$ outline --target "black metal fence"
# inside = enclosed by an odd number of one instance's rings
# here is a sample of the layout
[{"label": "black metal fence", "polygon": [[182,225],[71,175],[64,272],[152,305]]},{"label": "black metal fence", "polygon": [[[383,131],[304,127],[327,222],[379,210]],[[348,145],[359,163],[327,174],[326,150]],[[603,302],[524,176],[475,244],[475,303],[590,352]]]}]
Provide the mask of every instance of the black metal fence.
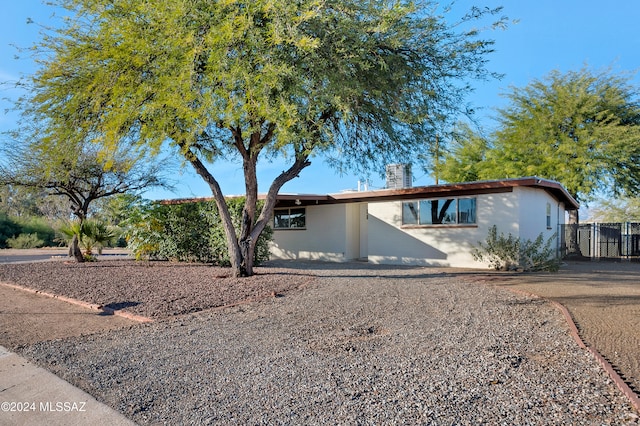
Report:
[{"label": "black metal fence", "polygon": [[594,259],[623,259],[640,261],[640,223],[593,223],[573,225],[562,225],[559,232],[561,256],[577,255]]}]

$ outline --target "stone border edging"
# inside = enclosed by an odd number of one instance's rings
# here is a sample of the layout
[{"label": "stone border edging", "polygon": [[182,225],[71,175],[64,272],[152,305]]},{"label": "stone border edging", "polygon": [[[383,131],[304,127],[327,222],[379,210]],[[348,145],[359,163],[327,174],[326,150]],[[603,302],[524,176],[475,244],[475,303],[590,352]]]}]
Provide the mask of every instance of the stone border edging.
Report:
[{"label": "stone border edging", "polygon": [[93,310],[101,311],[108,315],[114,315],[122,317],[126,319],[143,323],[153,322],[153,319],[146,317],[106,307],[102,305],[94,304],[86,302],[76,299],[54,294],[17,285],[8,283],[0,282],[0,285],[18,290],[40,295],[54,299],[57,299],[72,304]]},{"label": "stone border edging", "polygon": [[605,359],[596,349],[586,344],[580,335],[579,331],[575,322],[569,311],[565,306],[554,300],[543,297],[536,294],[520,290],[503,287],[502,288],[516,294],[543,300],[551,304],[563,314],[569,328],[571,335],[580,347],[587,350],[596,360],[623,394],[627,397],[631,405],[636,411],[640,412],[640,397],[630,387],[615,370],[610,362]]}]

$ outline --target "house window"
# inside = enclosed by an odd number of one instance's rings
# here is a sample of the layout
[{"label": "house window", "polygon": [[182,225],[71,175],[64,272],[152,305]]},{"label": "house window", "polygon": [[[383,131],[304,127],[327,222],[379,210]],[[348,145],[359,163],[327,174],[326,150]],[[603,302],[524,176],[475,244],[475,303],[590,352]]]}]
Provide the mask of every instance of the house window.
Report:
[{"label": "house window", "polygon": [[423,200],[407,202],[402,202],[402,225],[441,225],[472,224],[476,223],[476,198],[450,198],[448,199],[441,199]]},{"label": "house window", "polygon": [[546,223],[547,229],[551,229],[551,205],[552,204],[548,203],[546,205]]},{"label": "house window", "polygon": [[293,208],[289,209],[279,209],[274,211],[274,229],[304,229],[306,226],[306,213],[305,208]]},{"label": "house window", "polygon": [[462,198],[458,200],[458,224],[476,224],[476,198]]}]

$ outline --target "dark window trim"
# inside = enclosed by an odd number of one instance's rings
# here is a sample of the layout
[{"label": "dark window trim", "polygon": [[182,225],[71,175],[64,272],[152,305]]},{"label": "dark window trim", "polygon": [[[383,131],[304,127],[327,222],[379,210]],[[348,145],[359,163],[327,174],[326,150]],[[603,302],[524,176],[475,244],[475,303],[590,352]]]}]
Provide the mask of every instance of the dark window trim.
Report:
[{"label": "dark window trim", "polygon": [[432,228],[436,229],[449,228],[476,228],[480,227],[476,224],[435,224],[413,225],[410,224],[406,225],[401,225],[401,229],[413,229]]},{"label": "dark window trim", "polygon": [[305,206],[294,206],[296,207],[284,208],[274,208],[274,217],[276,212],[280,212],[285,211],[290,215],[292,210],[304,210],[305,227],[276,227],[275,222],[275,217],[272,221],[272,227],[273,231],[295,231],[306,230],[306,210],[307,210]]},{"label": "dark window trim", "polygon": [[[477,197],[473,196],[456,196],[454,197],[442,197],[426,198],[407,200],[403,200],[401,203],[401,229],[435,228],[478,228],[478,218]],[[459,200],[464,199],[471,199],[475,200],[475,223],[454,223],[432,224],[433,223],[425,224],[404,224],[403,205],[407,203],[417,202],[419,206],[421,201],[447,200],[453,198],[456,202],[456,220],[459,220]],[[418,221],[419,219],[419,212],[418,214]]]}]

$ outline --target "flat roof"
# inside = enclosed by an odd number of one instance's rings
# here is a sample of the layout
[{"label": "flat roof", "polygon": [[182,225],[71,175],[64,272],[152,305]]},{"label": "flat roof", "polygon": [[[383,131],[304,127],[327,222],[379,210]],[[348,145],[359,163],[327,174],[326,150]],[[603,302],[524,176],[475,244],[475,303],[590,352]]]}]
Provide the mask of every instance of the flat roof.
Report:
[{"label": "flat roof", "polygon": [[[514,187],[528,187],[542,189],[564,204],[566,210],[577,210],[581,206],[560,183],[550,180],[534,177],[519,178],[496,180],[434,185],[394,189],[386,189],[366,191],[352,191],[330,194],[278,194],[276,207],[289,207],[313,205],[370,202],[377,202],[407,200],[421,198],[442,198],[458,196],[467,196],[481,194],[512,192]],[[213,197],[204,197],[200,198],[185,198],[159,201],[163,204],[178,204],[202,201],[212,201]],[[264,199],[267,195],[261,194],[259,198]],[[233,198],[240,196],[229,196]]]},{"label": "flat roof", "polygon": [[562,185],[555,181],[534,177],[520,178],[448,184],[392,189],[387,189],[367,191],[352,191],[333,194],[279,194],[277,207],[294,206],[364,202],[376,202],[406,200],[421,198],[441,198],[493,193],[512,192],[514,187],[528,187],[542,189],[549,193],[559,201],[564,202],[566,210],[577,210],[581,205],[574,199]]}]

